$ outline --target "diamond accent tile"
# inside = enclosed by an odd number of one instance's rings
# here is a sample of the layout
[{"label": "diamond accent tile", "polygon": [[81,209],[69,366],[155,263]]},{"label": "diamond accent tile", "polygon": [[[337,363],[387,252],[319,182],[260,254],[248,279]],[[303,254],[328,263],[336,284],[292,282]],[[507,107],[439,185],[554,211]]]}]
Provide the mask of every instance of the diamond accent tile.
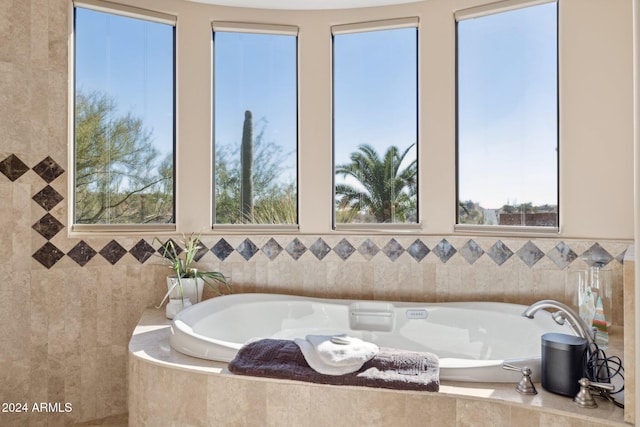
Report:
[{"label": "diamond accent tile", "polygon": [[333,249],[333,250],[343,261],[348,259],[355,251],[355,248],[346,239],[342,239]]},{"label": "diamond accent tile", "polygon": [[69,251],[67,255],[82,267],[90,261],[97,253],[94,249],[90,247],[87,243],[82,240]]},{"label": "diamond accent tile", "polygon": [[113,240],[106,245],[106,246],[102,248],[99,252],[103,257],[113,265],[115,265],[127,252],[117,241]]},{"label": "diamond accent tile", "polygon": [[452,257],[456,254],[457,250],[445,239],[442,239],[436,246],[433,250],[433,252],[441,261],[441,262],[445,263]]},{"label": "diamond accent tile", "polygon": [[164,242],[161,242],[161,246],[160,246],[157,251],[162,257],[169,258],[174,257],[180,255],[183,251],[179,244],[172,239],[170,239]]},{"label": "diamond accent tile", "polygon": [[626,249],[618,255],[615,259],[622,264],[624,263],[624,259],[627,250]]},{"label": "diamond accent tile", "polygon": [[49,240],[55,236],[58,232],[64,228],[64,225],[54,217],[48,213],[43,217],[31,227],[46,239]]},{"label": "diamond accent tile", "polygon": [[306,251],[307,249],[301,241],[297,238],[289,243],[285,249],[290,255],[294,260],[298,260]]},{"label": "diamond accent tile", "polygon": [[234,251],[233,247],[223,238],[222,238],[211,248],[211,252],[219,259],[223,261]]},{"label": "diamond accent tile", "polygon": [[201,260],[209,251],[209,249],[203,244],[201,240],[198,243],[198,245],[197,250],[194,256],[194,261],[197,262]]},{"label": "diamond accent tile", "polygon": [[147,242],[143,238],[128,252],[141,263],[144,263],[148,259],[155,253],[155,249]]},{"label": "diamond accent tile", "polygon": [[49,211],[64,199],[62,195],[61,195],[54,189],[48,185],[39,192],[32,197],[33,200],[44,209],[47,211]]},{"label": "diamond accent tile", "polygon": [[323,239],[319,238],[309,247],[310,252],[314,254],[318,260],[322,260],[331,250],[331,248]]},{"label": "diamond accent tile", "polygon": [[595,243],[587,250],[580,256],[589,266],[605,266],[613,260],[613,256],[600,245],[597,243]]},{"label": "diamond accent tile", "polygon": [[485,252],[475,241],[471,239],[471,240],[467,241],[463,247],[459,251],[463,258],[470,264],[474,264]]},{"label": "diamond accent tile", "polygon": [[407,251],[415,260],[419,262],[427,256],[431,251],[420,239],[416,239],[407,249]]},{"label": "diamond accent tile", "polygon": [[272,237],[261,249],[264,254],[271,260],[273,260],[281,253],[283,249],[281,245]]},{"label": "diamond accent tile", "polygon": [[64,169],[49,156],[48,156],[32,168],[42,179],[48,183],[50,183],[54,180],[59,176],[64,173]]},{"label": "diamond accent tile", "polygon": [[561,269],[565,268],[574,261],[578,257],[576,253],[564,242],[560,242],[551,250],[546,255]]},{"label": "diamond accent tile", "polygon": [[259,249],[250,239],[246,238],[235,250],[242,255],[247,261],[251,259],[259,250]]},{"label": "diamond accent tile", "polygon": [[515,254],[499,239],[487,252],[487,254],[496,264],[500,266]]},{"label": "diamond accent tile", "polygon": [[9,156],[0,163],[0,171],[9,179],[13,182],[15,181],[23,175],[29,170],[29,167],[16,156],[13,153]]},{"label": "diamond accent tile", "polygon": [[529,240],[525,245],[516,252],[522,261],[530,268],[534,265],[541,259],[544,257],[544,253],[531,241]]},{"label": "diamond accent tile", "polygon": [[399,242],[392,238],[382,249],[382,252],[392,261],[394,261],[400,257],[405,250]]},{"label": "diamond accent tile", "polygon": [[61,259],[64,257],[64,252],[63,252],[51,243],[47,242],[37,251],[31,256],[48,269],[49,269]]},{"label": "diamond accent tile", "polygon": [[365,259],[369,260],[375,256],[380,250],[374,242],[369,239],[367,239],[358,247],[358,251]]}]

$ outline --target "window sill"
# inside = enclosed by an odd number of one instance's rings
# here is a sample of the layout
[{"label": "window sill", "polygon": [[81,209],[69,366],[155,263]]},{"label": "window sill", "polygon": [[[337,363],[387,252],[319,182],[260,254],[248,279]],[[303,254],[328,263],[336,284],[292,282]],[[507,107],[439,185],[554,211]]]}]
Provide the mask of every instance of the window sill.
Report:
[{"label": "window sill", "polygon": [[522,237],[527,235],[538,236],[557,237],[560,232],[559,227],[526,226],[513,226],[479,225],[457,224],[454,227],[454,232],[459,233],[498,236],[518,236]]},{"label": "window sill", "polygon": [[256,224],[214,224],[212,228],[214,233],[219,231],[232,234],[261,234],[284,233],[295,233],[299,232],[299,226],[296,224],[266,224],[262,225]]},{"label": "window sill", "polygon": [[164,234],[176,232],[176,224],[74,224],[71,228],[70,237],[78,237],[82,235],[89,235],[93,236],[100,235],[129,235]]},{"label": "window sill", "polygon": [[421,223],[402,224],[396,223],[397,224],[379,223],[369,223],[367,224],[338,224],[334,226],[334,232],[349,232],[383,234],[394,233],[421,233]]}]

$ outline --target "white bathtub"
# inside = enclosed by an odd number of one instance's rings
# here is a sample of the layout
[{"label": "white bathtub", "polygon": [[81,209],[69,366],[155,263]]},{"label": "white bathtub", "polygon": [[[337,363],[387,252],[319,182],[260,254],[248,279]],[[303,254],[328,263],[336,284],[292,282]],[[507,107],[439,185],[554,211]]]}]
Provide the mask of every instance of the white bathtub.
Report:
[{"label": "white bathtub", "polygon": [[568,326],[558,325],[547,311],[539,311],[532,320],[521,316],[526,306],[513,304],[489,302],[411,303],[325,299],[273,294],[235,294],[207,300],[186,309],[176,315],[171,326],[170,345],[177,351],[195,357],[225,362],[232,360],[240,347],[250,339],[259,338],[291,339],[309,334],[334,334],[345,333],[385,347],[432,352],[440,357],[440,380],[484,382],[518,382],[520,373],[501,369],[504,362],[532,368],[534,381],[538,381],[540,372],[540,336],[548,331],[572,334]]}]

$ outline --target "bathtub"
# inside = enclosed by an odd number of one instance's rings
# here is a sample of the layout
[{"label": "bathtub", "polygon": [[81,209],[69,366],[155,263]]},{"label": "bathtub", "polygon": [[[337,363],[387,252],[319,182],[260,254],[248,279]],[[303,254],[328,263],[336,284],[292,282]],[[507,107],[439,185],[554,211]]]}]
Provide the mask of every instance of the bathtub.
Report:
[{"label": "bathtub", "polygon": [[539,311],[533,320],[520,315],[527,306],[514,304],[491,302],[412,303],[398,302],[323,299],[288,295],[248,293],[229,295],[210,299],[190,307],[177,314],[172,321],[169,341],[172,348],[190,356],[224,362],[230,362],[244,343],[255,338],[273,338],[286,339],[303,338],[308,334],[348,334],[384,347],[431,352],[440,357],[440,380],[480,382],[518,382],[520,373],[502,369],[502,363],[531,367],[533,381],[540,381],[540,336],[547,332],[572,333],[568,326],[558,325],[547,311]]}]

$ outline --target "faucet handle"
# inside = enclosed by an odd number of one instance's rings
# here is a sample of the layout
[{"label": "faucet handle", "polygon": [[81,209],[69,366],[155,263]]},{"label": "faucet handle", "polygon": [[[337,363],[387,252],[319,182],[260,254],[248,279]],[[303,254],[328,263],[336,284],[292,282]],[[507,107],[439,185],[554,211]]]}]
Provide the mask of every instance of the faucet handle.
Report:
[{"label": "faucet handle", "polygon": [[502,368],[506,370],[509,370],[521,372],[523,368],[512,365],[507,363],[503,363]]},{"label": "faucet handle", "polygon": [[581,407],[590,408],[596,408],[597,404],[590,391],[590,387],[594,387],[599,388],[610,391],[614,390],[614,385],[609,383],[592,382],[586,378],[582,378],[578,381],[580,385],[580,389],[578,393],[573,400],[575,404]]},{"label": "faucet handle", "polygon": [[516,391],[522,394],[531,395],[537,394],[537,391],[531,379],[532,370],[528,367],[518,367],[507,363],[503,363],[502,367],[503,369],[521,372],[523,376],[522,378],[516,387]]}]

